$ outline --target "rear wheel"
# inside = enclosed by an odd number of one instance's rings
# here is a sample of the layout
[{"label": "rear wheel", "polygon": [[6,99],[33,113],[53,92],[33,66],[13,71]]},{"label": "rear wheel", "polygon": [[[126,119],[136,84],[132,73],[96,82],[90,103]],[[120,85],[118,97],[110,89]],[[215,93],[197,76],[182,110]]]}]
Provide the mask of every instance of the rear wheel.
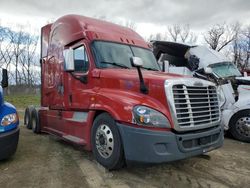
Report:
[{"label": "rear wheel", "polygon": [[41,132],[39,118],[38,111],[34,108],[33,107],[31,114],[31,127],[33,132],[35,133],[39,133]]},{"label": "rear wheel", "polygon": [[31,106],[30,106],[25,109],[24,122],[24,126],[25,124],[27,129],[32,129],[31,116],[32,110],[35,109]]},{"label": "rear wheel", "polygon": [[229,131],[234,138],[241,141],[246,142],[250,142],[250,110],[244,110],[246,111],[241,111],[237,113],[231,118],[230,123]]},{"label": "rear wheel", "polygon": [[94,121],[91,132],[91,140],[93,153],[97,161],[102,165],[108,169],[111,170],[122,168],[124,164],[124,160],[123,149],[120,136],[115,120],[107,113],[103,113],[98,116],[97,117]]}]

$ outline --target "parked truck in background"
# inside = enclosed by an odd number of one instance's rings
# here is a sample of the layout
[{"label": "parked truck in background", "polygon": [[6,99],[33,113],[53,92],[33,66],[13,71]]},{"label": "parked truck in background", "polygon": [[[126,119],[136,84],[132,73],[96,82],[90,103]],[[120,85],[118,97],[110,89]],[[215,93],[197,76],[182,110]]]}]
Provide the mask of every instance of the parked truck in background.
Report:
[{"label": "parked truck in background", "polygon": [[59,18],[55,23],[44,26],[41,31],[41,108],[26,107],[26,126],[37,133],[42,132],[56,135],[63,139],[83,146],[87,150],[92,150],[97,161],[108,169],[116,169],[121,167],[126,163],[136,162],[149,163],[158,163],[182,159],[202,154],[219,147],[223,145],[223,130],[220,124],[220,112],[215,84],[204,80],[172,74],[168,74],[161,72],[154,56],[147,43],[135,32],[127,28],[103,21],[77,15],[69,15]]},{"label": "parked truck in background", "polygon": [[3,88],[6,88],[8,85],[8,77],[7,70],[3,68],[2,80],[0,88],[0,118],[1,122],[0,127],[0,160],[6,159],[13,155],[16,151],[18,143],[19,137],[19,121],[17,112],[15,107],[11,104],[5,101],[4,100],[4,95]]},{"label": "parked truck in background", "polygon": [[175,73],[183,75],[191,75],[206,80],[214,82],[218,87],[220,101],[220,105],[222,110],[222,123],[226,131],[227,131],[236,139],[246,142],[250,142],[250,77],[243,77],[242,75],[235,65],[227,58],[220,53],[204,46],[192,46],[173,42],[163,41],[154,41],[152,44],[154,54],[160,63],[165,61],[165,71],[169,73]]}]

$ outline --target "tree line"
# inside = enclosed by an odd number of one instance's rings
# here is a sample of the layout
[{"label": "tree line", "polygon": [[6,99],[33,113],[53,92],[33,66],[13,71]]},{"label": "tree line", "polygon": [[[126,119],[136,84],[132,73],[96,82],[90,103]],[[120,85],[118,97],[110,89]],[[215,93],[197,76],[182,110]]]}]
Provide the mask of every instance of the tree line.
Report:
[{"label": "tree line", "polygon": [[19,26],[15,29],[10,28],[8,27],[4,27],[0,25],[0,68],[4,68],[8,70],[9,74],[9,78],[10,84],[19,86],[21,85],[32,86],[40,83],[39,62],[39,55],[37,52],[37,46],[39,37],[37,33],[32,33],[25,31],[25,26]]},{"label": "tree line", "polygon": [[[163,40],[186,43],[195,45],[198,42],[222,53],[228,57],[241,69],[246,68],[250,62],[250,25],[243,25],[237,22],[233,24],[228,24],[224,23],[220,24],[216,24],[207,29],[202,33],[195,33],[191,28],[189,24],[182,25],[178,24],[171,25],[166,27],[166,30],[156,34],[152,34],[146,39],[148,42],[154,40]],[[5,27],[0,25],[0,68],[5,68],[9,71],[10,83],[19,86],[19,85],[32,86],[40,84],[40,75],[39,54],[38,50],[39,32],[36,31],[32,32],[26,32],[26,26],[19,26],[15,29]],[[136,31],[137,24],[131,21],[126,21],[123,25]],[[196,39],[200,38],[200,40]]]}]

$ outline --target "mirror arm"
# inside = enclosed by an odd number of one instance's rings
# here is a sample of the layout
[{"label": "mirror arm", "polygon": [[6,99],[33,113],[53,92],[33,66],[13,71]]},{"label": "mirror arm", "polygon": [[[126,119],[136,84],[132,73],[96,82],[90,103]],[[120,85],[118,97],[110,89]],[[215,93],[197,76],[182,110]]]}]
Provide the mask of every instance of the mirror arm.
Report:
[{"label": "mirror arm", "polygon": [[136,67],[139,75],[140,85],[140,91],[145,94],[148,94],[148,89],[146,85],[145,84],[144,79],[143,79],[141,70],[139,66]]},{"label": "mirror arm", "polygon": [[162,72],[165,72],[165,61],[163,61],[162,64]]},{"label": "mirror arm", "polygon": [[132,66],[136,67],[136,68],[138,72],[140,83],[140,91],[144,94],[148,94],[148,90],[147,86],[146,86],[142,75],[141,68],[143,66],[143,62],[141,58],[137,57],[132,57],[130,58]]}]

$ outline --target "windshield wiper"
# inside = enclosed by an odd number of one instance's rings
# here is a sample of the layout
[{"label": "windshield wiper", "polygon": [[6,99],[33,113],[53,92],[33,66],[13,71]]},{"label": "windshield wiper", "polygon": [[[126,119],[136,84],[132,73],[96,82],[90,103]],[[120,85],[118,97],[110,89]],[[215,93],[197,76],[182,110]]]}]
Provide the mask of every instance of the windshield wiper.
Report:
[{"label": "windshield wiper", "polygon": [[100,63],[113,65],[116,66],[123,68],[129,69],[131,67],[129,67],[125,65],[114,62],[110,62],[102,61]]}]

